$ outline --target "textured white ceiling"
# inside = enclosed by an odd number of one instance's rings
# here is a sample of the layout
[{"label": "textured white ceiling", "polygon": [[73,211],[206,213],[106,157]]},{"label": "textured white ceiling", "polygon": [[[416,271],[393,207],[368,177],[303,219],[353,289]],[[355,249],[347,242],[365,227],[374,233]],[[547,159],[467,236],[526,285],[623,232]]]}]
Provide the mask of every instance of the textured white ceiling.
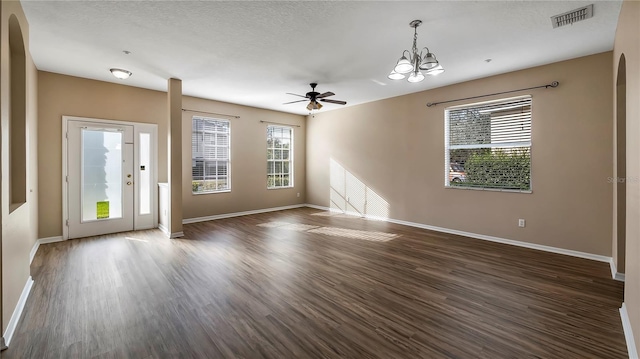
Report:
[{"label": "textured white ceiling", "polygon": [[[37,67],[41,70],[165,91],[168,77],[183,79],[183,94],[192,96],[293,113],[308,114],[305,102],[287,105],[281,103],[298,99],[285,92],[304,94],[310,90],[308,83],[318,82],[318,92],[333,91],[336,95],[330,99],[346,100],[349,106],[610,50],[612,48],[621,1],[317,1],[21,1],[30,25],[30,50]],[[407,25],[416,18],[424,22],[418,29],[418,47],[428,46],[438,57],[447,72],[417,84],[390,80],[386,77],[403,51],[411,47],[414,30]],[[550,17],[594,2],[594,18],[553,30]],[[134,76],[124,81],[115,79],[108,71],[112,66],[131,70]],[[321,112],[344,107],[326,103]]]}]

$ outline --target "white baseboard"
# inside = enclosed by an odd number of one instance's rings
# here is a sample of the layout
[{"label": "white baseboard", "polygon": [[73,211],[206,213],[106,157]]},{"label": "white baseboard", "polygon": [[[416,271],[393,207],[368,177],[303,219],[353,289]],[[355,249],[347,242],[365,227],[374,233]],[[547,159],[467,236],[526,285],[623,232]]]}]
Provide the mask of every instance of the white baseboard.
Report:
[{"label": "white baseboard", "polygon": [[33,285],[33,280],[31,276],[29,276],[21,294],[18,302],[11,317],[6,330],[3,336],[4,336],[6,346],[9,346],[16,329],[19,320],[21,316],[32,287]]},{"label": "white baseboard", "polygon": [[30,266],[38,250],[40,245],[40,241],[38,240],[36,240],[36,241],[30,252]]},{"label": "white baseboard", "polygon": [[46,244],[51,243],[64,241],[65,240],[62,236],[53,236],[55,237],[50,237],[38,239],[39,243],[42,244]]},{"label": "white baseboard", "polygon": [[45,244],[63,241],[64,240],[62,236],[53,236],[55,237],[50,237],[38,239],[34,245],[30,253],[30,264],[31,264],[41,244]]},{"label": "white baseboard", "polygon": [[625,280],[625,275],[626,274],[617,272],[617,269],[615,264],[613,258],[611,258],[609,263],[613,279],[624,282]]},{"label": "white baseboard", "polygon": [[629,356],[630,359],[638,359],[638,353],[636,347],[633,333],[626,306],[623,301],[621,308],[619,309],[623,327],[626,342]]},{"label": "white baseboard", "polygon": [[304,207],[309,205],[301,204],[293,205],[278,207],[254,210],[239,212],[222,214],[203,217],[189,218],[183,220],[183,224],[187,224],[208,221],[221,219],[241,216],[257,214],[278,211],[291,209]]},{"label": "white baseboard", "polygon": [[172,239],[182,237],[184,236],[184,232],[183,231],[175,232],[170,232],[168,228],[161,224],[160,223],[158,227],[168,238]]},{"label": "white baseboard", "polygon": [[457,230],[406,221],[383,217],[373,216],[364,216],[355,212],[347,212],[336,209],[315,205],[307,204],[306,206],[311,208],[357,216],[367,219],[384,221],[429,230],[479,239],[483,240],[533,249],[587,259],[603,262],[611,263],[611,257],[560,248],[508,239]]}]

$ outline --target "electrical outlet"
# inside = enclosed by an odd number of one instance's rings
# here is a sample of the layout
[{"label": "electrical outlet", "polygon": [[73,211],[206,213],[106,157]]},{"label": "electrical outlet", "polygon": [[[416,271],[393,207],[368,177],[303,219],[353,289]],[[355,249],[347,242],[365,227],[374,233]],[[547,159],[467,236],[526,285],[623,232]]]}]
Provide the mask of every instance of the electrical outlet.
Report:
[{"label": "electrical outlet", "polygon": [[525,227],[525,219],[519,219],[518,222],[518,226],[521,227]]},{"label": "electrical outlet", "polygon": [[297,193],[297,197],[299,198],[300,197],[300,193]]}]

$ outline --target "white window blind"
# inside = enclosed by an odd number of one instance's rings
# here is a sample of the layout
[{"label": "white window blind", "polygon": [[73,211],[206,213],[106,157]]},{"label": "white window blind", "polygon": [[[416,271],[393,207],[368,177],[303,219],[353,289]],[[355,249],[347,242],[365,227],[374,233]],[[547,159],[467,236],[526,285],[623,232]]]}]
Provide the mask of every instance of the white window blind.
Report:
[{"label": "white window blind", "polygon": [[229,121],[225,120],[214,119],[198,117],[193,117],[192,124],[192,193],[209,193],[230,190],[230,126]]},{"label": "white window blind", "polygon": [[532,99],[530,95],[460,106],[450,107],[445,110],[445,186],[522,191],[531,191],[531,115]]},{"label": "white window blind", "polygon": [[288,127],[268,125],[267,128],[267,188],[272,189],[293,187],[293,129]]}]

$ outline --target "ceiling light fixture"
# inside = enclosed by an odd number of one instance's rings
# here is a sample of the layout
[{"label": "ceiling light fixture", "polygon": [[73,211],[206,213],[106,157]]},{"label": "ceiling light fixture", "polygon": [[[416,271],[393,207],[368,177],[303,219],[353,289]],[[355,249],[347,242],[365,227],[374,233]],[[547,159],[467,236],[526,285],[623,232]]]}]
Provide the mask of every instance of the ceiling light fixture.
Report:
[{"label": "ceiling light fixture", "polygon": [[111,68],[110,71],[116,78],[123,80],[129,78],[132,74],[133,73],[127,70],[115,68]]},{"label": "ceiling light fixture", "polygon": [[[440,64],[435,55],[428,50],[427,46],[422,49],[427,51],[426,52],[423,57],[423,52],[418,53],[417,46],[417,27],[421,25],[422,21],[420,20],[414,20],[410,22],[410,27],[414,28],[414,35],[412,51],[404,50],[401,57],[392,71],[388,76],[389,79],[396,80],[404,79],[406,74],[410,73],[407,81],[414,83],[424,81],[425,75],[436,75],[445,71]],[[425,70],[424,74],[420,71]],[[404,54],[407,53],[408,57]]]}]

